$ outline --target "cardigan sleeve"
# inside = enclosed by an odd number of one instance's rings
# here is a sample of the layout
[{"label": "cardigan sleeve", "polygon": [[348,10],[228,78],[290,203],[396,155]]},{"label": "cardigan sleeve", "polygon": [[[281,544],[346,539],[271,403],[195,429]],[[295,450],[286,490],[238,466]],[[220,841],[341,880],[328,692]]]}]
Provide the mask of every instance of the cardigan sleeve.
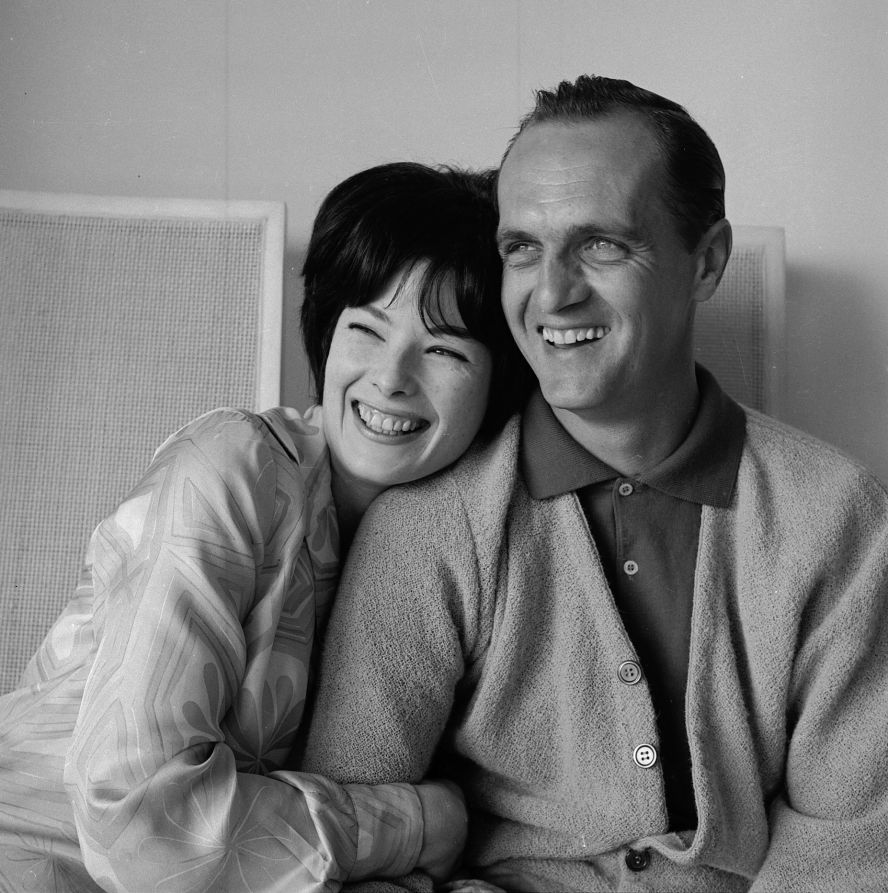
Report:
[{"label": "cardigan sleeve", "polygon": [[[90,559],[95,603],[96,649],[64,771],[85,864],[98,883],[107,890],[333,890],[352,875],[404,873],[413,867],[422,844],[421,808],[415,791],[407,785],[352,790],[308,774],[266,775],[263,747],[233,746],[231,742],[263,741],[271,751],[290,740],[301,715],[303,693],[276,671],[275,633],[281,609],[265,585],[279,563],[264,554],[270,537],[282,525],[272,450],[256,424],[241,414],[227,411],[225,415],[199,420],[163,445],[142,480],[92,537]],[[311,618],[312,587],[292,588],[299,570],[280,566],[285,593],[299,591]],[[300,514],[306,508],[295,499],[286,510]]]},{"label": "cardigan sleeve", "polygon": [[818,586],[811,593],[803,613],[788,708],[788,735],[784,788],[770,805],[770,843],[764,862],[751,890],[755,893],[829,893],[836,890],[884,891],[888,872],[888,732],[888,501],[881,486],[867,479],[847,495],[855,510],[846,519],[836,519],[833,542],[824,545],[825,560]]},{"label": "cardigan sleeve", "polygon": [[470,531],[458,512],[446,514],[443,507],[452,502],[449,494],[416,495],[409,489],[385,493],[376,500],[361,524],[345,566],[325,639],[317,695],[303,761],[304,767],[343,782],[379,783],[384,780],[417,782],[426,776],[451,711],[455,690],[465,671],[464,651],[475,634],[466,605],[477,600],[478,585]]},{"label": "cardigan sleeve", "polygon": [[[317,695],[301,767],[344,783],[380,784],[384,780],[417,783],[426,777],[453,706],[455,690],[465,671],[464,651],[469,651],[478,631],[470,605],[477,603],[478,583],[469,527],[459,512],[442,518],[441,507],[454,505],[449,495],[415,496],[411,488],[381,494],[365,516],[350,550],[325,637]],[[348,887],[357,891],[431,891],[432,884],[426,873],[415,871],[393,884]]]}]

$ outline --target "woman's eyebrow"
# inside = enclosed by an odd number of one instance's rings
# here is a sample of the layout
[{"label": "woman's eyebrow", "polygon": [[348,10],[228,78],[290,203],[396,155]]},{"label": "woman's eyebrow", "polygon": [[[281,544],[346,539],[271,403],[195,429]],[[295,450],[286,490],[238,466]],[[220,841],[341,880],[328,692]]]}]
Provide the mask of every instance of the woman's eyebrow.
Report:
[{"label": "woman's eyebrow", "polygon": [[353,309],[360,311],[364,311],[382,322],[386,323],[390,323],[390,317],[383,310],[372,304],[359,305]]},{"label": "woman's eyebrow", "polygon": [[430,334],[437,336],[448,336],[460,339],[468,339],[475,340],[469,329],[463,326],[451,325],[444,322],[440,323],[431,323],[425,326]]}]

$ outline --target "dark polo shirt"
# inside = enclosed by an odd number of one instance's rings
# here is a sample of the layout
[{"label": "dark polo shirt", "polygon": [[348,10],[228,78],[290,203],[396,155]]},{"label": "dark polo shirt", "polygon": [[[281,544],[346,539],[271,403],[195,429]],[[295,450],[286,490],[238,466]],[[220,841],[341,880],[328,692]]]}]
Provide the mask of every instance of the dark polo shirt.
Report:
[{"label": "dark polo shirt", "polygon": [[531,497],[540,500],[576,491],[614,597],[651,692],[660,734],[659,758],[663,769],[670,830],[688,830],[697,826],[684,707],[688,667],[692,600],[702,505],[728,507],[733,494],[745,433],[745,414],[738,404],[727,397],[707,370],[698,366],[699,407],[691,429],[681,445],[649,473],[625,478],[578,444],[561,426],[538,390],[531,398],[522,419],[521,466]]}]

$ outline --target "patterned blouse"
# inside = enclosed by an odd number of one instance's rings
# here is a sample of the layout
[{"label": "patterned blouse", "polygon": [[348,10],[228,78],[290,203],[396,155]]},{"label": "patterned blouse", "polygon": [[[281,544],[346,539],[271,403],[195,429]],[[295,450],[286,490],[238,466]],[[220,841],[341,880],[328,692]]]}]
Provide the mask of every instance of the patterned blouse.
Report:
[{"label": "patterned blouse", "polygon": [[257,414],[227,409],[210,412],[180,430],[161,446],[143,477],[121,504],[94,532],[77,592],[29,664],[18,689],[0,699],[0,890],[5,891],[271,891],[337,890],[345,880],[374,875],[402,875],[413,867],[422,844],[421,807],[411,785],[337,786],[317,776],[281,770],[294,743],[304,709],[314,637],[328,607],[338,572],[337,527],[331,495],[329,463],[317,406],[303,416],[287,408]]}]

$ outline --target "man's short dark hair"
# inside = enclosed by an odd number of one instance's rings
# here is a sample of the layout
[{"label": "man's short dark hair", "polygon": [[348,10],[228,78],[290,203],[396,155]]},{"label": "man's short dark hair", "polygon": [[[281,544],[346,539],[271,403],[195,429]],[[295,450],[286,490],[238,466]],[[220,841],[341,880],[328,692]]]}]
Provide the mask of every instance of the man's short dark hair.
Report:
[{"label": "man's short dark hair", "polygon": [[[529,387],[530,375],[508,329],[500,303],[502,264],[496,248],[495,171],[474,172],[448,167],[432,168],[412,161],[380,165],[355,174],[333,188],[321,204],[315,220],[302,272],[304,279],[304,299],[301,311],[302,335],[318,398],[323,394],[325,367],[336,323],[344,308],[366,305],[379,297],[398,275],[404,278],[417,266],[424,263],[419,284],[419,310],[427,326],[469,335],[489,347],[493,357],[493,373],[489,405],[483,430],[494,430],[517,408]],[[454,330],[445,315],[442,286],[452,284],[464,329]]]},{"label": "man's short dark hair", "polygon": [[716,147],[703,129],[681,105],[627,81],[597,76],[582,75],[574,82],[562,81],[554,91],[537,90],[535,107],[523,119],[504,156],[504,161],[518,137],[527,127],[544,122],[583,122],[625,111],[637,113],[648,122],[663,155],[667,177],[666,204],[676,221],[683,241],[689,251],[694,249],[707,229],[725,216],[725,172]]}]

